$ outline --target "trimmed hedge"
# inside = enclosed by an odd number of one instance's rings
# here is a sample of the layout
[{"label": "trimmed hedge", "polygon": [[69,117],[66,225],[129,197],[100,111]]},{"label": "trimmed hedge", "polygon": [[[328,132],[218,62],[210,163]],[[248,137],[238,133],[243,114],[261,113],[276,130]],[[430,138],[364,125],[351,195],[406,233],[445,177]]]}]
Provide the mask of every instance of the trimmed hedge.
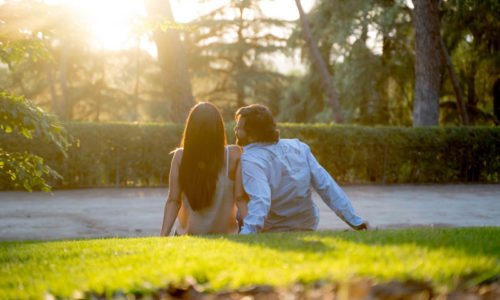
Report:
[{"label": "trimmed hedge", "polygon": [[297,137],[308,143],[322,165],[340,182],[359,183],[373,182],[380,183],[448,183],[471,182],[496,183],[500,182],[500,128],[482,127],[413,128],[387,127],[332,126],[324,125],[285,125],[281,131],[283,136]]},{"label": "trimmed hedge", "polygon": [[[500,183],[500,129],[488,127],[415,128],[280,124],[281,137],[299,138],[309,144],[320,163],[341,183],[448,183],[469,182]],[[47,163],[65,178],[51,183],[57,188],[122,186],[164,186],[168,184],[168,175],[171,157],[170,153],[179,143],[184,125],[170,124],[87,123],[65,123],[68,133],[73,136],[72,144],[68,151],[67,159],[52,146],[39,140],[26,141],[13,135],[0,135],[0,144],[8,150],[28,150],[45,158]],[[232,130],[234,124],[227,124],[228,138],[230,142],[234,141]],[[0,189],[14,189],[9,182],[0,182]]]}]

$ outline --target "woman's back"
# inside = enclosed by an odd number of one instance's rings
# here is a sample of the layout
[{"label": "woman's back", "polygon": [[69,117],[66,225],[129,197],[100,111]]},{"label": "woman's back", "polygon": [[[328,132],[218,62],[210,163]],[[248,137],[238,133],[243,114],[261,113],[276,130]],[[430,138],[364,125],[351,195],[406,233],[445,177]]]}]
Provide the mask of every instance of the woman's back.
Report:
[{"label": "woman's back", "polygon": [[227,141],[222,116],[215,105],[206,102],[202,102],[195,105],[189,112],[180,145],[181,148],[176,150],[172,159],[169,180],[169,190],[164,210],[164,216],[160,235],[164,236],[169,235],[176,219],[179,220],[177,234],[238,233],[238,224],[236,218],[236,207],[238,207],[239,216],[245,217],[247,208],[241,178],[241,169],[239,165],[242,150],[237,145],[225,146]]},{"label": "woman's back", "polygon": [[239,228],[236,218],[236,211],[234,174],[236,171],[236,166],[239,162],[240,148],[228,146],[225,149],[225,159],[224,166],[218,175],[216,188],[213,196],[211,205],[205,208],[196,211],[192,209],[186,195],[182,192],[182,202],[178,217],[178,226],[175,233],[181,235],[186,234],[203,234],[226,233],[238,233]]}]

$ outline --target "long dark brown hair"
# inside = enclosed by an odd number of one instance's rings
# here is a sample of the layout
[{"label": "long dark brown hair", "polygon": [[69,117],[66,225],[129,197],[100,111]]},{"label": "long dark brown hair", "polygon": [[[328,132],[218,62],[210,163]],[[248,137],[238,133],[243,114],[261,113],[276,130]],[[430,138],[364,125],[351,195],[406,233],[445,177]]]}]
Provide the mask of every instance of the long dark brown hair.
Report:
[{"label": "long dark brown hair", "polygon": [[184,149],[179,171],[179,182],[181,190],[186,196],[191,207],[194,211],[198,211],[210,206],[212,203],[217,183],[218,176],[224,165],[224,148],[226,144],[226,137],[224,125],[221,115],[217,107],[210,103],[202,102],[194,106],[189,113],[184,130],[181,145]]}]

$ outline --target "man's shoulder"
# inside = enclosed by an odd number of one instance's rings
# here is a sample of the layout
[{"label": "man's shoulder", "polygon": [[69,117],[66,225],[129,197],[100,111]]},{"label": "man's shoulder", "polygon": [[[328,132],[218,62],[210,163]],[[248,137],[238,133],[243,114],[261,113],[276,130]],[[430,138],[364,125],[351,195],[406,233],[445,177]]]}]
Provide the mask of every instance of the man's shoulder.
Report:
[{"label": "man's shoulder", "polygon": [[248,145],[243,148],[243,152],[241,157],[242,161],[245,161],[260,162],[264,160],[268,160],[269,159],[274,147],[278,144],[279,144],[279,140],[278,143],[256,143]]},{"label": "man's shoulder", "polygon": [[299,140],[301,139],[295,138],[283,138],[279,140],[280,143],[285,144],[296,144],[303,143]]},{"label": "man's shoulder", "polygon": [[280,143],[289,147],[292,147],[298,149],[309,149],[309,146],[305,143],[301,141],[301,140],[297,138],[292,138],[294,139],[280,139]]},{"label": "man's shoulder", "polygon": [[259,153],[261,153],[264,146],[260,144],[252,144],[248,145],[243,148],[242,159],[244,158],[248,158],[252,157],[259,156]]},{"label": "man's shoulder", "polygon": [[265,143],[253,144],[249,146],[244,147],[242,158],[248,159],[255,158],[259,158],[266,157],[273,154],[269,153],[277,153],[282,151],[277,151],[277,149],[283,148],[300,150],[301,151],[305,150],[309,150],[309,146],[297,138],[289,139],[281,139],[276,143],[268,143],[270,144]]}]

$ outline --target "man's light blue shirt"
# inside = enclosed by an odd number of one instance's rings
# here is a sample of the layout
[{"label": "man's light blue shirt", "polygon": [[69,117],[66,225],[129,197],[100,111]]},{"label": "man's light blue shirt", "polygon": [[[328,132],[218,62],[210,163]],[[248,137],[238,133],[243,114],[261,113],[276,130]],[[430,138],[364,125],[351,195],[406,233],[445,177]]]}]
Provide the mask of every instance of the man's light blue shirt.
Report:
[{"label": "man's light blue shirt", "polygon": [[358,226],[363,223],[363,219],[357,216],[347,196],[335,181],[317,161],[310,151],[309,146],[296,139],[281,139],[276,143],[253,143],[244,147],[244,151],[241,158],[243,186],[250,199],[248,206],[248,214],[244,221],[241,233],[246,234],[265,231],[316,230],[319,222],[319,210],[312,200],[311,188],[315,189],[322,199],[342,220],[353,226]]}]

